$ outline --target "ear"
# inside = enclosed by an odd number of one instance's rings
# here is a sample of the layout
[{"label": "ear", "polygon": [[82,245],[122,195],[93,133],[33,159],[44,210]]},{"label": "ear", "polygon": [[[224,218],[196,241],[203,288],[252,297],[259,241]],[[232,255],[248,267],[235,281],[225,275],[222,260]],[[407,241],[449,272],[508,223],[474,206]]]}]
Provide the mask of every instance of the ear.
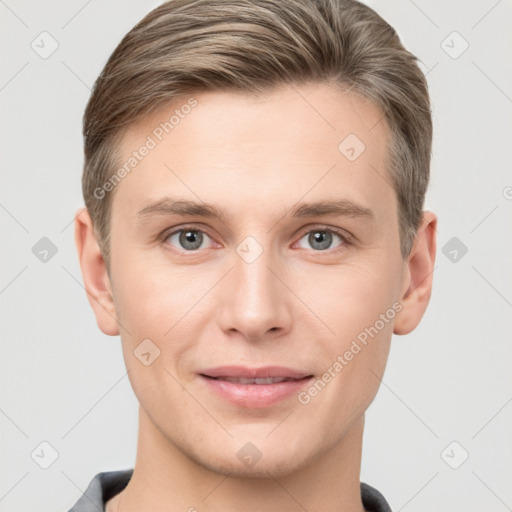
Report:
[{"label": "ear", "polygon": [[395,316],[394,333],[400,335],[408,334],[416,328],[425,312],[431,296],[433,274],[436,252],[436,238],[437,218],[435,214],[429,211],[424,211],[422,223],[418,230],[409,256],[405,264],[403,285],[400,299],[403,309]]},{"label": "ear", "polygon": [[86,208],[82,208],[77,211],[75,218],[75,241],[84,283],[88,299],[94,312],[98,326],[103,333],[111,336],[120,335],[116,315],[110,279],[107,272],[105,263],[96,239],[91,218]]}]

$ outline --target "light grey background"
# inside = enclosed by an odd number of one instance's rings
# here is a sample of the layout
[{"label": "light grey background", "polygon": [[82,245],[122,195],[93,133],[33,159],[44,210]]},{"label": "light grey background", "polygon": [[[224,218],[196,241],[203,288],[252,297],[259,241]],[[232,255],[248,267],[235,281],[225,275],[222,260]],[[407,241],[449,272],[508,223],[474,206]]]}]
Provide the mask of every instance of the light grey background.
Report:
[{"label": "light grey background", "polygon": [[[431,185],[425,205],[439,216],[438,247],[431,304],[420,326],[407,337],[394,336],[389,362],[379,393],[367,414],[361,478],[382,491],[395,511],[501,512],[512,509],[512,462],[511,235],[512,184],[511,161],[512,79],[511,2],[506,0],[458,1],[395,0],[367,2],[395,27],[407,48],[420,58],[429,82],[434,116],[434,142]],[[0,363],[1,403],[0,511],[65,511],[76,502],[96,472],[134,467],[137,428],[137,404],[127,378],[118,337],[107,337],[98,329],[83,287],[73,239],[73,216],[82,203],[80,178],[82,162],[81,117],[93,83],[121,36],[160,2],[135,0],[45,2],[0,0],[1,71],[0,78],[1,161],[0,216],[2,243],[0,286],[2,339]],[[43,30],[58,42],[58,49],[45,60],[30,47],[33,40],[40,46]],[[31,250],[42,237],[50,238],[58,252],[43,264]],[[465,244],[468,252],[453,262],[453,242]],[[56,461],[46,470],[38,464],[51,462],[51,448],[40,443],[47,442],[59,453]],[[449,466],[458,463],[466,450],[470,457],[456,470]],[[466,40],[470,47],[455,59]],[[51,48],[51,39],[45,39],[45,50]]]}]

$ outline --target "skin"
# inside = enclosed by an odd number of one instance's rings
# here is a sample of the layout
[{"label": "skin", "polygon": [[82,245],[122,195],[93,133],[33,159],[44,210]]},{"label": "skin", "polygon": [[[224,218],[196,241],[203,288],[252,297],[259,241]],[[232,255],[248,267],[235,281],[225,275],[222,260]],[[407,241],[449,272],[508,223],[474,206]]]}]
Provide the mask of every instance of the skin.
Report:
[{"label": "skin", "polygon": [[[397,200],[384,172],[389,132],[378,108],[367,100],[327,84],[283,86],[260,98],[229,92],[201,92],[193,95],[199,104],[116,187],[112,205],[111,240],[111,276],[107,273],[87,209],[79,210],[75,225],[76,243],[85,286],[100,329],[106,334],[120,337],[130,382],[140,404],[138,446],[134,474],[126,489],[109,501],[107,510],[129,512],[140,510],[185,511],[194,506],[198,511],[256,510],[361,512],[360,469],[365,411],[376,395],[386,365],[392,334],[406,335],[418,326],[430,299],[436,248],[436,215],[426,211],[407,261],[400,254]],[[196,374],[203,368],[232,364],[254,367],[281,365],[303,370],[320,378],[360,333],[396,304],[401,309],[308,404],[300,404],[295,395],[263,410],[237,407],[212,392]],[[225,209],[229,219],[164,214],[141,222],[136,214],[150,203],[165,196],[212,204]],[[310,218],[293,218],[289,213],[297,203],[335,200],[343,197],[371,209],[376,219],[323,215]],[[120,149],[123,162],[185,99],[144,119],[126,132]],[[202,247],[192,252],[179,243],[179,234],[158,239],[160,234],[186,225],[205,232]],[[350,233],[352,244],[334,234],[329,248],[320,249],[308,236],[326,226]],[[338,149],[339,143],[352,132],[367,146],[364,152],[352,163]],[[160,349],[160,356],[147,367],[132,352],[147,337]],[[250,234],[264,251],[250,264],[237,254],[237,247]],[[263,454],[251,468],[241,463],[236,453],[250,440]]]}]

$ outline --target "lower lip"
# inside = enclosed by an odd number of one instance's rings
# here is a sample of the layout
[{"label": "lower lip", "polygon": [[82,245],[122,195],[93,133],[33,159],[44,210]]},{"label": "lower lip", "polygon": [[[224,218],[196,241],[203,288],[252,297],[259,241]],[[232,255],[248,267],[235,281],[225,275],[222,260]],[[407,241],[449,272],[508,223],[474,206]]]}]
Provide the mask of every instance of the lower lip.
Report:
[{"label": "lower lip", "polygon": [[237,406],[251,408],[262,408],[272,406],[298,392],[313,378],[308,377],[298,380],[294,380],[271,384],[241,384],[218,379],[215,379],[200,375],[201,378],[210,388],[221,396]]}]

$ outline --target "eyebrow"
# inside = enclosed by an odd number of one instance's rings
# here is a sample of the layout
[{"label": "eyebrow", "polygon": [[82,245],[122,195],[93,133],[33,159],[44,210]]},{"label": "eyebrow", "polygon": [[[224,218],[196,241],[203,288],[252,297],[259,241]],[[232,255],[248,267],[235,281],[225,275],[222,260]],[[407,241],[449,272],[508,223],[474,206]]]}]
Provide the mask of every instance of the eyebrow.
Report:
[{"label": "eyebrow", "polygon": [[[198,216],[208,218],[217,218],[226,223],[230,216],[224,208],[210,204],[197,202],[186,200],[176,200],[166,197],[159,200],[145,207],[137,213],[137,218],[142,222],[152,217],[157,216],[182,215],[180,216]],[[362,218],[371,221],[377,220],[374,212],[368,208],[346,199],[341,199],[334,201],[322,201],[310,203],[299,203],[291,209],[290,214],[292,217],[301,218],[313,217],[327,215],[338,217],[343,217]]]}]

